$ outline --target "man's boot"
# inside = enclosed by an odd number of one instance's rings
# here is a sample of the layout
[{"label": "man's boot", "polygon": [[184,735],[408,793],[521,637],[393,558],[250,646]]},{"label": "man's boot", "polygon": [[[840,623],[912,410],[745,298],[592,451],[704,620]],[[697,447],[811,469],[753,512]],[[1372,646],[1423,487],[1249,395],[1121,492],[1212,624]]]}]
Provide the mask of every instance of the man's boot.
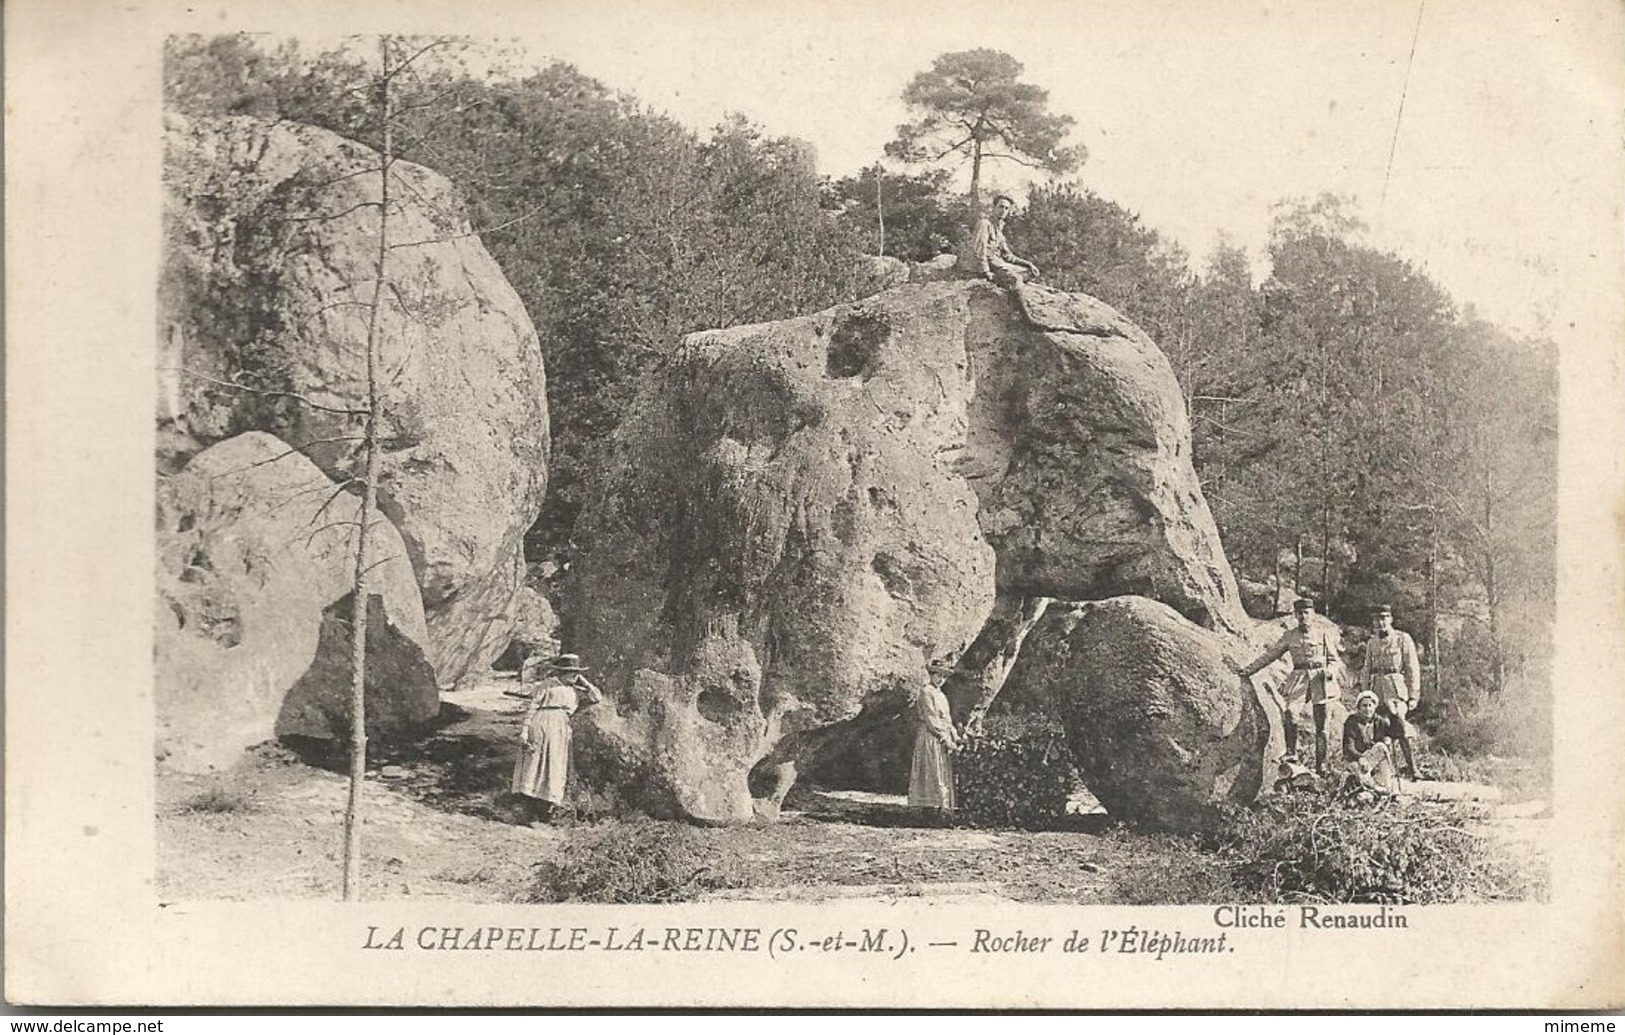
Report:
[{"label": "man's boot", "polygon": [[1408,779],[1415,781],[1419,779],[1415,765],[1411,746],[1408,737],[1399,737],[1398,742],[1405,760],[1406,774]]},{"label": "man's boot", "polygon": [[1316,767],[1317,774],[1324,775],[1326,771],[1326,760],[1328,752],[1328,738],[1324,730],[1317,730],[1315,741]]}]

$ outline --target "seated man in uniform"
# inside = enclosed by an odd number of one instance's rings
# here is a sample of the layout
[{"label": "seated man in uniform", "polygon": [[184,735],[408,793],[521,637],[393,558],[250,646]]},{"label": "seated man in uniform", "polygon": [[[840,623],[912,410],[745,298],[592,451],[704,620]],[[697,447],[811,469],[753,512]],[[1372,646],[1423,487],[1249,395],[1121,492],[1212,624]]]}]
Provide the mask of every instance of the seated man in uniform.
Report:
[{"label": "seated man in uniform", "polygon": [[991,280],[1003,287],[1013,287],[1030,279],[1035,281],[1040,274],[1036,265],[1016,255],[1004,237],[1003,224],[1015,207],[1014,199],[1000,193],[992,199],[992,217],[985,214],[978,219],[959,261],[959,269],[965,273]]}]

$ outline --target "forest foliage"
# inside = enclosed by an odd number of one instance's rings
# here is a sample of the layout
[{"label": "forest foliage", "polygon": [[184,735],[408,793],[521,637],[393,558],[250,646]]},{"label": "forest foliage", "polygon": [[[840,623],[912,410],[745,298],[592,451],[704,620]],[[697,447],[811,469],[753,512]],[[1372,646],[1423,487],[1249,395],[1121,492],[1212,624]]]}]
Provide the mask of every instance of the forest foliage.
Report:
[{"label": "forest foliage", "polygon": [[[1173,361],[1191,418],[1196,469],[1253,613],[1268,613],[1296,591],[1315,596],[1334,619],[1362,626],[1370,604],[1387,601],[1427,655],[1421,721],[1450,751],[1536,751],[1549,741],[1549,666],[1555,594],[1556,348],[1481,321],[1406,259],[1368,245],[1352,204],[1331,196],[1282,202],[1262,262],[1222,239],[1201,262],[1121,206],[1072,181],[1054,179],[1032,188],[1008,229],[1013,244],[1057,286],[1098,296],[1141,325]],[[532,559],[566,560],[582,480],[625,411],[640,375],[692,331],[803,314],[856,296],[865,254],[922,261],[953,247],[971,207],[946,170],[905,171],[876,162],[846,177],[819,177],[811,148],[735,116],[701,134],[560,63],[524,75],[479,68],[450,48],[397,86],[394,153],[442,172],[465,193],[469,218],[523,300],[540,334],[547,368],[554,449],[549,500],[529,543]],[[316,124],[377,146],[366,65],[351,51],[315,52],[244,36],[174,38],[166,59],[166,106],[183,114],[244,114]],[[1083,155],[1054,151],[1067,169]],[[1046,113],[1058,135],[1072,122]]]}]

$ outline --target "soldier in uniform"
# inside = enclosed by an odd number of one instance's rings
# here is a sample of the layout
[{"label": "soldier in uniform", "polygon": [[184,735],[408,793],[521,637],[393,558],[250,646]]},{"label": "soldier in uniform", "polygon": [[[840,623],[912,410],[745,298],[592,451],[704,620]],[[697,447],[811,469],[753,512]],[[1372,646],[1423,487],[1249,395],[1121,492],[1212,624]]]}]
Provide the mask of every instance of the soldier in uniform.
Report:
[{"label": "soldier in uniform", "polygon": [[959,262],[961,272],[993,281],[1004,287],[1012,287],[1029,279],[1037,280],[1039,272],[1035,264],[1016,255],[1004,237],[1003,224],[1015,207],[1014,199],[1000,193],[994,197],[992,203],[992,216],[983,215],[978,219]]},{"label": "soldier in uniform", "polygon": [[1384,605],[1373,610],[1373,634],[1367,642],[1362,677],[1362,688],[1376,694],[1378,701],[1378,712],[1385,720],[1404,757],[1407,777],[1413,780],[1417,778],[1406,715],[1420,702],[1420,665],[1417,649],[1411,635],[1393,628],[1391,607]]},{"label": "soldier in uniform", "polygon": [[1279,691],[1271,691],[1271,696],[1282,712],[1288,760],[1294,760],[1297,748],[1298,726],[1293,710],[1294,700],[1300,693],[1306,695],[1311,705],[1315,727],[1316,770],[1324,775],[1328,749],[1327,720],[1327,702],[1338,697],[1337,678],[1333,667],[1337,660],[1336,647],[1329,634],[1312,630],[1313,603],[1307,599],[1299,599],[1294,606],[1296,625],[1286,630],[1272,647],[1251,664],[1239,670],[1241,675],[1249,678],[1290,652],[1293,662],[1293,673]]}]

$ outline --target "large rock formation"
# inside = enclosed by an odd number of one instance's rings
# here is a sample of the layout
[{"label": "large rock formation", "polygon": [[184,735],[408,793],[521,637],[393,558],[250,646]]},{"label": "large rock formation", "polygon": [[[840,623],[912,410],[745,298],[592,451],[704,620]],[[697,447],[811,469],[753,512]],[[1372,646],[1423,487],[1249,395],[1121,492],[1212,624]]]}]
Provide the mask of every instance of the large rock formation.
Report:
[{"label": "large rock formation", "polygon": [[1249,648],[1241,638],[1200,628],[1165,605],[1134,595],[1093,602],[1053,605],[1031,632],[1002,692],[1001,705],[1041,709],[1055,715],[1063,725],[1080,777],[1111,814],[1181,830],[1199,829],[1215,818],[1215,805],[1251,803],[1264,781],[1266,752],[1272,736],[1272,716],[1253,689],[1235,673],[1235,665],[1248,659]]},{"label": "large rock formation", "polygon": [[1187,414],[1167,360],[1143,334],[1096,300],[1032,286],[1013,295],[977,281],[912,284],[803,318],[694,335],[645,383],[576,531],[578,552],[561,608],[566,643],[596,666],[615,703],[586,716],[583,755],[603,762],[598,776],[644,792],[651,807],[711,820],[743,820],[752,813],[745,775],[782,736],[806,737],[920,685],[928,657],[958,654],[978,633],[999,599],[1101,597],[1133,592],[1155,597],[1204,626],[1230,630],[1243,624],[1235,584],[1191,468]]},{"label": "large rock formation", "polygon": [[[357,409],[365,398],[366,344],[379,252],[380,155],[357,143],[313,127],[243,118],[166,120],[166,244],[161,284],[159,471],[177,472],[199,449],[247,430],[267,430],[306,453],[329,478],[347,480],[360,472]],[[447,179],[409,162],[391,166],[386,289],[379,297],[384,450],[380,505],[400,530],[422,593],[429,630],[429,654],[442,686],[492,659],[506,644],[524,571],[520,540],[539,510],[546,484],[548,422],[542,361],[536,334],[519,299],[461,215],[462,203]]]},{"label": "large rock formation", "polygon": [[[332,738],[347,728],[350,676],[349,611],[354,589],[354,533],[361,501],[338,487],[307,459],[272,435],[251,431],[197,453],[181,472],[158,480],[155,699],[159,756],[171,767],[191,771],[229,765],[244,748],[282,734]],[[378,561],[370,576],[368,726],[385,734],[432,717],[439,711],[437,687],[423,648],[428,639],[419,593],[402,539],[386,519],[375,525],[370,547]]]}]

